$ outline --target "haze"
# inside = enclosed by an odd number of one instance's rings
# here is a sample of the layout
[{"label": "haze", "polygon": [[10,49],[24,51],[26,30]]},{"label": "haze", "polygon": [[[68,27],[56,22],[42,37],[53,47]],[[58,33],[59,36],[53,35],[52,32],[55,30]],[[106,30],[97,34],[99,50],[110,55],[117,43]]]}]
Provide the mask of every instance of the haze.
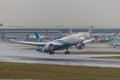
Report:
[{"label": "haze", "polygon": [[0,0],[0,23],[2,23],[6,25],[21,26],[57,26],[61,25],[66,26],[86,26],[90,25],[101,26],[114,26],[119,27],[120,25],[120,0]]}]

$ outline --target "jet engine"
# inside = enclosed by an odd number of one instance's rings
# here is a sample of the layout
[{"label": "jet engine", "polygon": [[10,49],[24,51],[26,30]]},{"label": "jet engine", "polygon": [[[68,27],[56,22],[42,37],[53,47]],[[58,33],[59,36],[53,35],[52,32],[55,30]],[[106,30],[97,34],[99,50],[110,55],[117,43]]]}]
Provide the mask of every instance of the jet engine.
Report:
[{"label": "jet engine", "polygon": [[52,49],[54,49],[54,45],[52,44],[48,44],[44,46],[41,46],[37,49],[36,50],[40,52],[51,53],[49,54],[54,54],[54,50]]},{"label": "jet engine", "polygon": [[49,44],[48,47],[49,50],[53,50],[54,49],[54,45],[53,44]]},{"label": "jet engine", "polygon": [[43,47],[41,45],[40,48],[39,46],[37,50],[36,48],[37,51],[42,52],[43,52]]},{"label": "jet engine", "polygon": [[78,43],[76,46],[77,49],[83,49],[85,46],[85,44],[83,43]]}]

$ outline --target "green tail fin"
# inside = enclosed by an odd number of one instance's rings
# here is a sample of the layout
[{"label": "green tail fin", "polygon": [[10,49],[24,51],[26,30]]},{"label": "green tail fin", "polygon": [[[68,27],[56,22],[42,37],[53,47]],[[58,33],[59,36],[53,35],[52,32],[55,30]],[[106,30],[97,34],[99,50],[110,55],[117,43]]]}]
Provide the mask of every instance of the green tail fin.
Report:
[{"label": "green tail fin", "polygon": [[39,39],[40,36],[39,35],[36,31],[35,33],[36,39]]},{"label": "green tail fin", "polygon": [[113,41],[110,37],[109,35],[108,37],[108,41]]}]

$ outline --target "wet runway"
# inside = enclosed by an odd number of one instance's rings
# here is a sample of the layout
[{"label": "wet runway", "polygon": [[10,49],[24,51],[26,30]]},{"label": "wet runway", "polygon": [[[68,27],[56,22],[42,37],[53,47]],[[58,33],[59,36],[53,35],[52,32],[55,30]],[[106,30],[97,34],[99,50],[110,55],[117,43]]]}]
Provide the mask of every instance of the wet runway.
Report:
[{"label": "wet runway", "polygon": [[[119,54],[101,54],[97,55],[96,53],[96,55],[91,53],[91,54],[74,55],[72,54],[68,55],[60,54],[50,55],[46,53],[42,53],[38,52],[35,50],[34,50],[33,46],[26,45],[13,43],[6,42],[0,41],[0,61],[3,62],[13,62],[26,63],[30,63],[45,64],[49,64],[66,65],[79,66],[83,66],[100,67],[105,67],[120,68],[120,59],[103,59],[93,58],[94,57],[114,56],[120,56]],[[87,48],[83,50],[83,51],[87,50]],[[117,51],[119,51],[118,48]]]}]

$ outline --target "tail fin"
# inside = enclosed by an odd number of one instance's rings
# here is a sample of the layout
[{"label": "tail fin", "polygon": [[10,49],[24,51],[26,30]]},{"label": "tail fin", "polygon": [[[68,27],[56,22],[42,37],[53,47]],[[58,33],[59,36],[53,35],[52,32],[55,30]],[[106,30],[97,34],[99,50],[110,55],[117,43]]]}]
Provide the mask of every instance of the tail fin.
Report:
[{"label": "tail fin", "polygon": [[35,31],[36,40],[39,42],[43,42],[44,38],[43,40],[40,35],[36,32]]},{"label": "tail fin", "polygon": [[35,33],[36,39],[39,39],[40,36],[39,35],[36,31]]},{"label": "tail fin", "polygon": [[94,32],[92,32],[94,28],[93,29],[93,25],[91,25],[88,31],[91,37],[93,33]]},{"label": "tail fin", "polygon": [[46,37],[48,34],[48,30],[46,30],[45,35]]},{"label": "tail fin", "polygon": [[108,37],[108,44],[110,45],[114,45],[114,42],[112,38],[111,39],[109,35]]},{"label": "tail fin", "polygon": [[73,34],[72,30],[73,29],[69,28],[69,33],[72,34]]},{"label": "tail fin", "polygon": [[109,35],[108,37],[108,42],[111,41],[113,41],[110,37]]}]

